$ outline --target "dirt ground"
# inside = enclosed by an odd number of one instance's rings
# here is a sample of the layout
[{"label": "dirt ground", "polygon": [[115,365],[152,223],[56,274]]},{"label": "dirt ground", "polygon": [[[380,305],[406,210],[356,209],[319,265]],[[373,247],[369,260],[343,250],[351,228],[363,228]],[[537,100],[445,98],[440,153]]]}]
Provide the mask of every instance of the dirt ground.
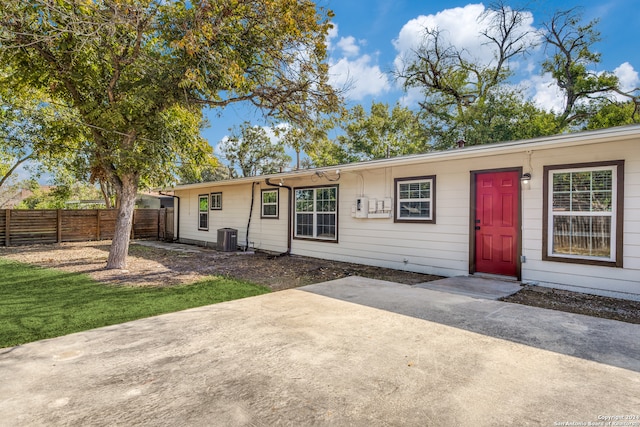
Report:
[{"label": "dirt ground", "polygon": [[[0,247],[0,256],[7,259],[73,272],[86,273],[99,282],[118,285],[157,286],[167,286],[188,283],[213,275],[231,277],[265,285],[275,291],[356,275],[411,285],[438,279],[442,277],[397,270],[297,256],[276,256],[262,252],[228,253],[180,244],[175,251],[146,245],[153,242],[134,243],[130,246],[127,270],[104,270],[111,241],[101,241],[10,247]],[[523,286],[522,290],[503,301],[583,314],[640,324],[640,302],[608,298],[534,286]]]}]

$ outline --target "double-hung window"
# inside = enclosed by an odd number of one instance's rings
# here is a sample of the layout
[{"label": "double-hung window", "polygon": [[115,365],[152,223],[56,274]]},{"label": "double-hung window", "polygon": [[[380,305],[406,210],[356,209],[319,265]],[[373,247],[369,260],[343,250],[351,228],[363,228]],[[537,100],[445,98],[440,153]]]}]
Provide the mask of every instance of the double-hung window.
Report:
[{"label": "double-hung window", "polygon": [[204,231],[208,230],[209,201],[209,195],[199,195],[198,198],[199,209],[198,216],[198,230],[204,230]]},{"label": "double-hung window", "polygon": [[214,192],[216,193],[211,193],[211,198],[210,209],[213,210],[222,210],[222,192]]},{"label": "double-hung window", "polygon": [[624,161],[614,161],[572,165],[550,166],[544,167],[545,211],[544,225],[545,233],[545,244],[543,250],[543,259],[570,262],[622,266],[622,213]]},{"label": "double-hung window", "polygon": [[305,188],[295,189],[295,238],[307,238],[331,241],[337,241],[338,186],[332,186],[330,187],[325,187]]},{"label": "double-hung window", "polygon": [[396,207],[395,222],[418,222],[435,223],[435,176],[426,176],[424,177],[400,178],[395,178],[395,191]]},{"label": "double-hung window", "polygon": [[278,188],[274,190],[262,190],[261,195],[262,204],[261,217],[264,218],[273,218],[277,219],[279,216],[278,206],[279,194]]}]

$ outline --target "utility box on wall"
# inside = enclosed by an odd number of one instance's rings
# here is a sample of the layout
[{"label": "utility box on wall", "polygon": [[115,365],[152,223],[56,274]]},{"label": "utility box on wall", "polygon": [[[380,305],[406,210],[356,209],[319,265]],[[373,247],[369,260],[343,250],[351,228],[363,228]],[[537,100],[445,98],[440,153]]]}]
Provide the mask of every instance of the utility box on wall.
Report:
[{"label": "utility box on wall", "polygon": [[356,198],[356,203],[352,207],[352,217],[359,218],[368,218],[372,219],[377,218],[391,218],[392,210],[392,199],[388,197],[381,199],[368,198],[363,196]]},{"label": "utility box on wall", "polygon": [[355,212],[355,217],[358,218],[367,218],[368,214],[369,206],[369,202],[367,197],[360,197],[356,199]]}]

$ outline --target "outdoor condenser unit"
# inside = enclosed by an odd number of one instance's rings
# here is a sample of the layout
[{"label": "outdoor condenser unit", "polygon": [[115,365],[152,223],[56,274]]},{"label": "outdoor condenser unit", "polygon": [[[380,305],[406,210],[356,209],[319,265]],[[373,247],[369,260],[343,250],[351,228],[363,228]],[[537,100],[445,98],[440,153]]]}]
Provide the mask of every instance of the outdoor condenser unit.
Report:
[{"label": "outdoor condenser unit", "polygon": [[237,247],[237,230],[230,228],[223,228],[217,230],[217,250],[227,252],[236,251]]}]

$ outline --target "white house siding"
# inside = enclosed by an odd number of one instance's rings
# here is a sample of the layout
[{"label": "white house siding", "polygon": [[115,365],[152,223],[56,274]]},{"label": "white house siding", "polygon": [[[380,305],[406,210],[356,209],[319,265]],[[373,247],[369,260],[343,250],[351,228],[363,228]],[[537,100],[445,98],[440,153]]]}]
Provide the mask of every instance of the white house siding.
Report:
[{"label": "white house siding", "polygon": [[[331,243],[294,240],[294,252],[306,255],[362,263],[412,271],[446,276],[465,275],[469,273],[470,171],[475,170],[522,166],[522,154],[469,159],[451,160],[446,162],[426,161],[421,164],[369,170],[342,174],[340,182],[339,244],[334,248]],[[371,198],[393,197],[394,178],[399,178],[436,175],[436,223],[394,223],[392,219],[360,219],[351,217],[351,207],[360,193],[362,186],[359,174],[364,181],[364,196]]]},{"label": "white house siding", "polygon": [[[527,260],[522,266],[522,281],[551,286],[592,290],[602,294],[615,293],[625,293],[640,294],[640,140],[626,140],[585,146],[534,150],[531,155],[533,170],[530,188],[523,190],[524,207],[523,212],[523,253]],[[543,208],[542,204],[543,190],[543,167],[548,165],[569,164],[604,161],[608,160],[625,160],[625,178],[623,268],[607,267],[562,263],[542,260]]]},{"label": "white house siding", "polygon": [[[523,172],[531,172],[533,178],[522,190],[522,254],[526,258],[521,267],[522,281],[545,285],[574,288],[600,294],[623,293],[640,295],[640,126],[635,133],[639,138],[615,141],[610,138],[604,143],[580,145],[574,137],[565,144],[557,140],[550,143],[512,145],[500,150],[468,149],[458,150],[444,155],[432,155],[392,162],[344,166],[337,182],[331,182],[325,177],[334,178],[335,171],[324,170],[325,178],[309,172],[283,174],[284,184],[291,187],[326,186],[337,184],[339,189],[338,243],[292,238],[292,254],[393,268],[403,270],[448,276],[469,275],[471,172],[507,168],[522,168]],[[625,160],[625,179],[623,268],[546,261],[542,260],[543,194],[543,166],[601,161]],[[180,236],[182,240],[215,242],[218,228],[229,227],[238,229],[238,242],[244,245],[252,185],[246,180],[239,184],[225,183],[204,188],[176,189],[176,194],[181,197],[180,222]],[[430,176],[436,176],[436,223],[394,223],[393,218],[360,219],[352,217],[351,210],[358,196],[379,199],[394,197],[394,178]],[[249,240],[256,248],[279,252],[287,250],[288,217],[287,212],[289,193],[284,187],[280,189],[280,216],[278,220],[260,218],[260,189],[271,188],[265,184],[264,179],[256,178],[255,202]],[[223,194],[223,211],[210,211],[209,232],[197,231],[197,196],[221,190]]]},{"label": "white house siding", "polygon": [[[180,197],[179,218],[180,241],[214,246],[217,242],[217,233],[220,228],[233,228],[238,230],[238,244],[243,247],[247,242],[246,234],[251,204],[251,184],[214,186],[196,189],[176,190],[175,194]],[[269,251],[284,252],[287,248],[287,189],[281,189],[279,200],[280,219],[260,219],[261,205],[261,189],[271,188],[262,181],[261,185],[255,184],[254,189],[254,203],[249,236],[250,247]],[[222,191],[222,210],[209,210],[209,231],[198,230],[198,196]]]}]

